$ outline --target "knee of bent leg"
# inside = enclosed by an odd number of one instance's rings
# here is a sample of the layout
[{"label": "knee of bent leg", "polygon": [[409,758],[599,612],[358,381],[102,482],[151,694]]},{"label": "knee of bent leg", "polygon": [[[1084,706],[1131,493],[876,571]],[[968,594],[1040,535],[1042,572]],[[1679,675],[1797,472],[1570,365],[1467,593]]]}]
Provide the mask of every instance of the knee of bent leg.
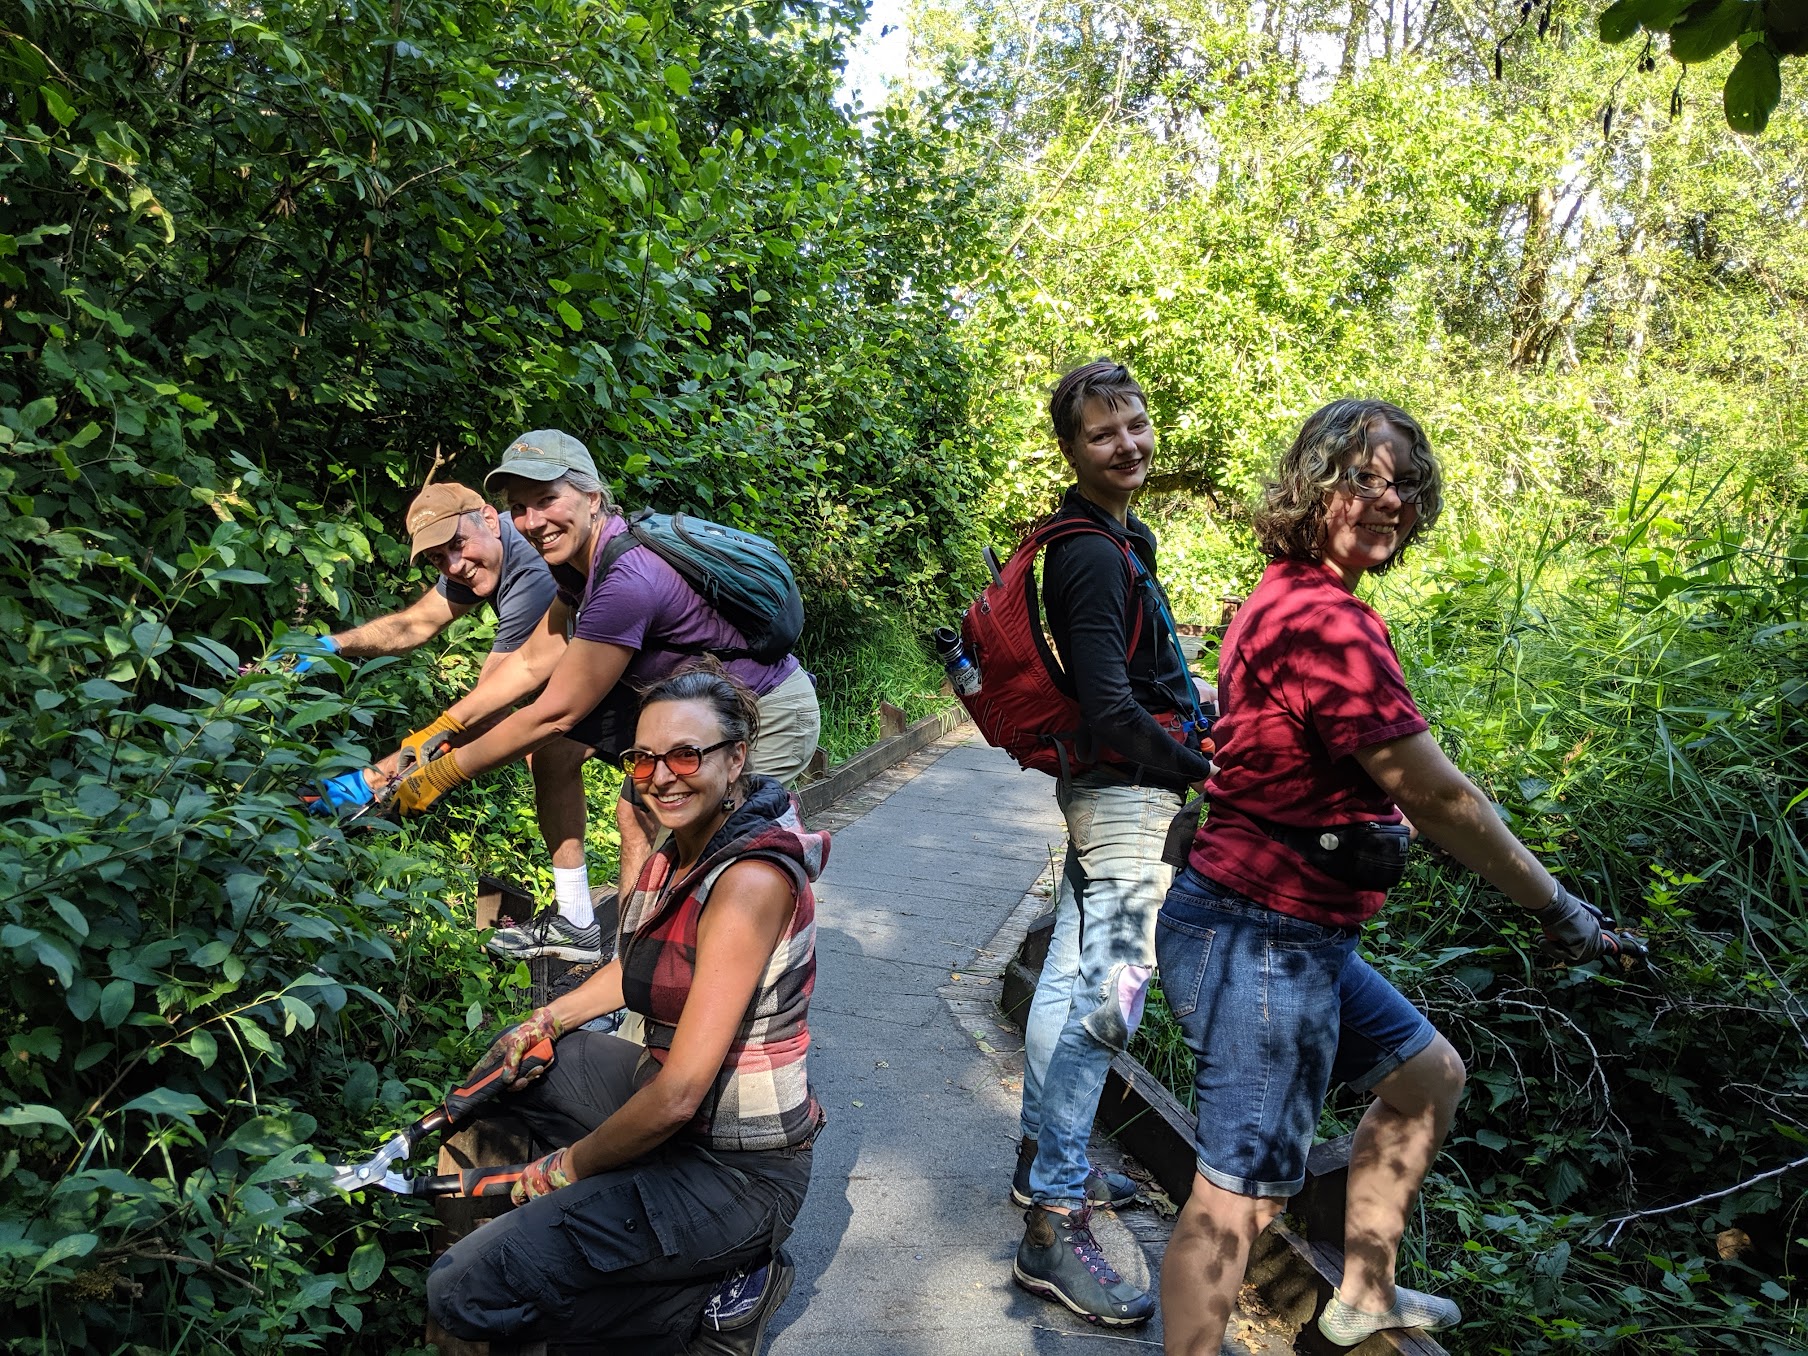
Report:
[{"label": "knee of bent leg", "polygon": [[1427,1047],[1403,1066],[1402,1072],[1411,1071],[1410,1094],[1417,1101],[1434,1108],[1446,1119],[1453,1115],[1466,1083],[1467,1073],[1463,1059],[1448,1040],[1440,1032]]},{"label": "knee of bent leg", "polygon": [[1466,1071],[1460,1055],[1442,1034],[1436,1034],[1428,1046],[1407,1060],[1379,1083],[1374,1090],[1379,1100],[1400,1113],[1415,1116],[1430,1111],[1445,1125],[1451,1119],[1466,1082]]},{"label": "knee of bent leg", "polygon": [[472,1302],[469,1287],[463,1284],[465,1270],[456,1257],[456,1249],[441,1256],[430,1269],[426,1287],[428,1314],[438,1325],[453,1336],[470,1341],[482,1340],[487,1334],[482,1321],[482,1314]]},{"label": "knee of bent leg", "polygon": [[1119,964],[1112,967],[1098,993],[1099,1004],[1081,1020],[1090,1035],[1102,1045],[1119,1052],[1125,1049],[1141,1022],[1153,967],[1134,964]]}]

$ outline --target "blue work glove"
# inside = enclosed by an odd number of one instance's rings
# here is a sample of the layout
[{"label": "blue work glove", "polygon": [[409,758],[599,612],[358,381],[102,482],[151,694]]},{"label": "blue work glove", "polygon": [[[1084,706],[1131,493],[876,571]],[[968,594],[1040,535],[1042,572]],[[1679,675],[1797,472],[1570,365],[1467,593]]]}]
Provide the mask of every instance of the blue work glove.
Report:
[{"label": "blue work glove", "polygon": [[[278,648],[280,652],[296,653],[299,648],[313,642],[329,653],[338,653],[339,645],[330,634],[316,637],[301,637],[291,643],[287,636]],[[314,665],[315,660],[321,658],[319,654],[298,653],[292,670],[295,675],[302,675],[308,673]]]},{"label": "blue work glove", "polygon": [[308,801],[309,812],[321,815],[332,815],[343,809],[369,805],[374,800],[374,792],[361,769],[349,772],[325,779],[320,783],[321,793],[319,797]]}]

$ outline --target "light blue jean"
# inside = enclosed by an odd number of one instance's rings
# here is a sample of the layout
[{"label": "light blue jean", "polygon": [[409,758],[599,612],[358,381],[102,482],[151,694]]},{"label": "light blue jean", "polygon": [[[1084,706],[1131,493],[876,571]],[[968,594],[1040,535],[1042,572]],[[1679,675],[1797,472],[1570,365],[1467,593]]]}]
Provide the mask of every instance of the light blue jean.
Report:
[{"label": "light blue jean", "polygon": [[1147,988],[1155,963],[1154,924],[1174,871],[1160,860],[1167,831],[1182,802],[1178,792],[1127,785],[1104,774],[1082,774],[1060,788],[1057,798],[1068,824],[1068,846],[1056,899],[1056,924],[1026,1024],[1022,1135],[1039,1143],[1029,1182],[1034,1201],[1081,1205],[1089,1166],[1086,1148],[1111,1057],[1124,1049],[1141,1020]]}]

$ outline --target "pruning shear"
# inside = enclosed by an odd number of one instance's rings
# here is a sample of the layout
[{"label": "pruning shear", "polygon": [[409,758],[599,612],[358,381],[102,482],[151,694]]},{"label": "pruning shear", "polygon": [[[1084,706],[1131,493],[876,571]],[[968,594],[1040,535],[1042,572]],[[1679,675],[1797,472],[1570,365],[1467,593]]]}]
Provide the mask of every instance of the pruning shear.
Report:
[{"label": "pruning shear", "polygon": [[1634,929],[1602,927],[1602,936],[1605,948],[1601,958],[1614,964],[1621,974],[1629,974],[1640,968],[1649,968],[1649,947],[1641,934]]},{"label": "pruning shear", "polygon": [[[362,799],[353,810],[340,821],[343,826],[349,826],[373,812],[380,816],[386,813],[388,804],[402,780],[421,766],[446,752],[450,746],[450,733],[443,731],[424,741],[418,752],[412,746],[404,746],[398,753],[396,770],[381,786],[370,788],[368,798]],[[365,774],[361,770],[329,779],[324,792],[308,791],[301,793],[301,799],[311,813],[331,815],[341,806],[352,803],[352,796],[363,794],[357,783],[335,794],[333,784],[348,778],[362,779]]]},{"label": "pruning shear", "polygon": [[[405,1163],[421,1140],[462,1122],[480,1105],[494,1098],[508,1083],[503,1065],[499,1064],[467,1084],[453,1089],[441,1104],[389,1140],[370,1158],[360,1163],[337,1165],[326,1186],[346,1193],[376,1187],[406,1195],[435,1196],[475,1196],[507,1194],[523,1170],[522,1165],[472,1168],[459,1173],[417,1178],[395,1168]],[[553,1040],[544,1038],[523,1052],[515,1078],[532,1078],[553,1062]]]},{"label": "pruning shear", "polygon": [[381,1188],[400,1194],[428,1198],[463,1198],[511,1195],[515,1183],[520,1180],[528,1165],[513,1165],[470,1168],[456,1173],[422,1176],[413,1176],[387,1169],[381,1176],[364,1185]]}]

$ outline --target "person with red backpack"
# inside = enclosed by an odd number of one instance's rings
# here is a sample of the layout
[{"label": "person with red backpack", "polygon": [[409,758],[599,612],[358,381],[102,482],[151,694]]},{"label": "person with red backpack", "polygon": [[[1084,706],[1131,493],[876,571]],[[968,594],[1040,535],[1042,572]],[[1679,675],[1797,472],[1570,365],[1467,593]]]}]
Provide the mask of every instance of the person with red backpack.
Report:
[{"label": "person with red backpack", "polygon": [[1154,1298],[1114,1272],[1089,1229],[1091,1207],[1127,1204],[1136,1194],[1130,1179],[1091,1167],[1087,1143],[1111,1058],[1124,1049],[1139,1023],[1155,959],[1154,924],[1173,872],[1162,860],[1164,839],[1188,789],[1207,778],[1212,766],[1200,746],[1199,709],[1155,575],[1157,540],[1128,507],[1150,473],[1155,438],[1143,392],[1124,366],[1103,358],[1070,371],[1052,392],[1050,411],[1057,442],[1075,477],[1053,520],[1031,535],[1019,552],[1043,547],[1043,598],[1060,674],[1050,674],[1078,706],[1078,724],[1070,736],[1044,739],[1059,766],[1020,755],[1020,761],[1058,773],[1057,797],[1069,830],[1057,897],[1056,927],[1027,1022],[1021,1152],[1011,1194],[1028,1212],[1013,1271],[1019,1285],[1097,1322],[1121,1327],[1143,1323],[1154,1313]]}]

